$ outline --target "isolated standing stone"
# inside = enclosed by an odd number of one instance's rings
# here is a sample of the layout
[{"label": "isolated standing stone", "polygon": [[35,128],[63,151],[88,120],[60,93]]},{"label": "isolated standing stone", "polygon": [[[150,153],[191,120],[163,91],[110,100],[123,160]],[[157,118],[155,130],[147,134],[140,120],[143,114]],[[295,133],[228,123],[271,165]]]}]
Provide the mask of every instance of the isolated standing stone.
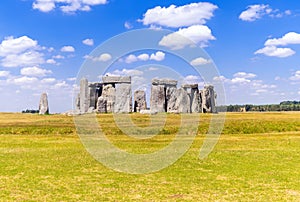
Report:
[{"label": "isolated standing stone", "polygon": [[142,110],[146,110],[147,106],[146,101],[146,95],[145,91],[140,90],[136,90],[138,91],[135,91],[134,96],[134,112],[140,112]]},{"label": "isolated standing stone", "polygon": [[42,93],[39,104],[39,114],[44,114],[42,115],[46,114],[49,114],[49,110],[48,101],[47,95],[46,93]]}]

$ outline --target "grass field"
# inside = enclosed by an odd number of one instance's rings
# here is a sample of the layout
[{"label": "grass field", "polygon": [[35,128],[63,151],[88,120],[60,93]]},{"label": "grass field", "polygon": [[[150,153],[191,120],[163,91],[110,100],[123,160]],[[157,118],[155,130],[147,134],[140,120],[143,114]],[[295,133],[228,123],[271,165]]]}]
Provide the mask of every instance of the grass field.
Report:
[{"label": "grass field", "polygon": [[[142,175],[119,173],[105,167],[93,158],[85,149],[76,133],[73,117],[58,115],[41,116],[37,115],[0,113],[0,201],[300,201],[300,112],[292,113],[227,113],[223,132],[217,145],[207,159],[201,160],[197,157],[207,131],[211,115],[202,115],[197,136],[193,144],[186,154],[174,164],[158,172]],[[178,121],[178,115],[168,115],[167,125],[160,131],[158,136],[147,140],[137,140],[127,137],[113,125],[113,115],[97,115],[103,127],[109,133],[108,138],[116,145],[125,150],[136,153],[151,152],[163,147],[171,141],[177,131],[175,126]],[[147,126],[149,119],[148,115],[132,114],[133,122],[141,126]]]}]

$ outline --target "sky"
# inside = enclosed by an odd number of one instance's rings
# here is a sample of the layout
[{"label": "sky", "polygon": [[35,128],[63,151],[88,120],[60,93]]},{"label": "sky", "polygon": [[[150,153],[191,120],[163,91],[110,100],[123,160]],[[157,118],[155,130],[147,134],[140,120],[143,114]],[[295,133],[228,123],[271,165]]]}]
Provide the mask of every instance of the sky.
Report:
[{"label": "sky", "polygon": [[[183,83],[197,83],[201,86],[205,83],[221,82],[225,90],[226,104],[274,104],[287,100],[300,100],[300,2],[294,0],[260,1],[247,0],[237,1],[212,0],[208,1],[161,1],[153,0],[149,1],[91,0],[2,0],[0,7],[0,112],[19,112],[26,109],[37,109],[41,93],[46,92],[49,97],[50,113],[63,112],[73,108],[74,89],[78,88],[76,84],[81,71],[89,64],[100,67],[103,63],[107,68],[104,74],[111,75],[132,76],[135,89],[141,88],[149,92],[150,80],[144,77],[164,77],[168,75],[179,80]],[[140,29],[161,34],[151,49],[147,48],[147,43],[154,43],[147,34],[130,35]],[[212,67],[219,72],[209,79],[205,79],[201,72],[210,71]],[[181,54],[194,55],[186,52],[187,49],[200,51],[197,56],[183,59]],[[140,49],[133,49],[122,54],[118,51],[135,43]],[[129,35],[133,37],[128,41],[118,42],[118,38]],[[97,69],[91,81],[96,81],[101,78]],[[102,48],[106,45],[113,46],[114,50]],[[192,67],[202,71],[195,72]]]}]

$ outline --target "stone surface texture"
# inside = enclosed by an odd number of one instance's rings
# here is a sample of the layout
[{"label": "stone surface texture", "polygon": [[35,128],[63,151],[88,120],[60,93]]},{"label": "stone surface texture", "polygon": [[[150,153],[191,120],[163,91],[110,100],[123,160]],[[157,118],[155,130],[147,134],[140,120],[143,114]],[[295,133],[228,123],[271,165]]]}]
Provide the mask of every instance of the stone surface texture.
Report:
[{"label": "stone surface texture", "polygon": [[107,100],[102,97],[104,96],[100,96],[97,101],[97,112],[102,113],[107,113]]},{"label": "stone surface texture", "polygon": [[88,80],[86,78],[82,78],[84,79],[81,79],[80,84],[80,112],[82,113],[86,113],[88,111],[89,107],[89,99],[88,84]]},{"label": "stone surface texture", "polygon": [[49,108],[48,101],[48,97],[46,93],[42,93],[40,98],[39,107],[39,114],[43,115],[48,114],[49,114]]},{"label": "stone surface texture", "polygon": [[128,113],[132,112],[132,99],[131,84],[127,83],[123,83],[119,84],[116,84],[115,97],[115,101],[114,108],[113,112],[118,113]]},{"label": "stone surface texture", "polygon": [[145,110],[147,109],[146,98],[146,92],[142,90],[138,90],[134,92],[134,112],[140,112],[141,110]]},{"label": "stone surface texture", "polygon": [[150,110],[154,113],[156,113],[165,112],[166,102],[165,93],[165,89],[164,85],[152,85],[151,90],[150,106]]}]

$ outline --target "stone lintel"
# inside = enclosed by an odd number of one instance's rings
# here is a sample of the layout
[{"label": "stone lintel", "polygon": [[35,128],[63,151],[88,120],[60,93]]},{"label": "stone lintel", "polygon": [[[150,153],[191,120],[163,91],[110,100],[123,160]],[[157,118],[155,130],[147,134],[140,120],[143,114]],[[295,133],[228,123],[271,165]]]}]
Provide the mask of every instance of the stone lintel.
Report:
[{"label": "stone lintel", "polygon": [[210,84],[207,84],[203,87],[205,88],[209,88],[214,89],[214,86]]},{"label": "stone lintel", "polygon": [[198,84],[184,84],[180,87],[185,88],[189,88],[193,89],[198,88]]},{"label": "stone lintel", "polygon": [[103,84],[109,84],[124,83],[129,83],[130,85],[131,81],[131,76],[103,76],[102,79]]},{"label": "stone lintel", "polygon": [[96,83],[88,83],[88,87],[94,88],[99,87],[103,86],[102,85],[102,83],[94,82]]},{"label": "stone lintel", "polygon": [[177,86],[177,82],[176,80],[168,79],[152,79],[152,85],[160,85],[171,86],[175,86],[175,87]]}]

